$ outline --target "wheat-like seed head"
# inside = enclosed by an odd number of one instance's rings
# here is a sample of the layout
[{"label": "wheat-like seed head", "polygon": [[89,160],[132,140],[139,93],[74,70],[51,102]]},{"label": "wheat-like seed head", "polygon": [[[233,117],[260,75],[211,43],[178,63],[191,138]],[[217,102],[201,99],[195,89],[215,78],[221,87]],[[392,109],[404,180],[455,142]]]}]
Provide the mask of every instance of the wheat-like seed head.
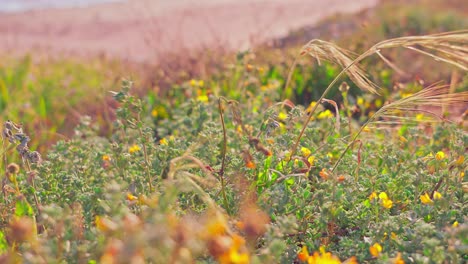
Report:
[{"label": "wheat-like seed head", "polygon": [[425,117],[424,122],[434,122],[447,121],[444,117],[427,109],[427,108],[436,106],[441,108],[445,106],[463,106],[468,104],[468,91],[455,93],[449,93],[449,86],[445,85],[438,85],[434,86],[428,87],[412,95],[386,105],[379,109],[372,118],[373,119],[372,123],[377,125],[388,124],[398,124],[404,122],[419,122],[415,117],[415,113],[422,113],[426,114]]},{"label": "wheat-like seed head", "polygon": [[350,51],[344,49],[338,46],[333,43],[321,40],[316,39],[311,41],[302,48],[301,54],[308,54],[317,60],[320,66],[321,61],[329,61],[338,65],[345,69],[347,68],[346,72],[354,83],[360,88],[373,93],[377,93],[379,87],[375,84],[367,77],[365,72],[360,68],[358,64],[354,63],[355,59],[355,55]]}]

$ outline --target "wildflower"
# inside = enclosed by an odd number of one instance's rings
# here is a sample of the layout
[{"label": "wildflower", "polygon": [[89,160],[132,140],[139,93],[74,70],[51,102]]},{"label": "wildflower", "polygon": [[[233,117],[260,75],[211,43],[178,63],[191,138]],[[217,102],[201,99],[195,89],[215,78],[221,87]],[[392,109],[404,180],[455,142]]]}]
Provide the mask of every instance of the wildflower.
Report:
[{"label": "wildflower", "polygon": [[393,202],[392,200],[388,198],[388,196],[385,192],[381,192],[379,195],[379,199],[381,200],[381,205],[385,208],[389,209],[392,208],[393,204]]},{"label": "wildflower", "polygon": [[436,160],[440,161],[441,160],[445,158],[445,153],[441,151],[440,151],[438,152],[437,152],[435,156]]},{"label": "wildflower", "polygon": [[397,234],[393,232],[391,232],[391,239],[396,240],[397,238]]},{"label": "wildflower", "polygon": [[324,168],[319,172],[319,176],[324,180],[327,180],[329,175],[326,169]]},{"label": "wildflower", "polygon": [[207,95],[202,94],[198,96],[197,97],[197,101],[205,103],[209,101],[209,99]]},{"label": "wildflower", "polygon": [[138,197],[137,197],[130,193],[127,193],[126,198],[128,201],[134,201],[138,200]]},{"label": "wildflower", "polygon": [[102,158],[103,161],[110,161],[111,159],[109,155],[103,155]]},{"label": "wildflower", "polygon": [[459,158],[455,161],[455,165],[459,166],[462,165],[465,159],[464,156],[459,156]]},{"label": "wildflower", "polygon": [[378,257],[382,251],[382,246],[378,243],[376,243],[370,247],[369,250],[372,256],[374,257]]},{"label": "wildflower", "polygon": [[289,116],[285,113],[283,112],[279,112],[281,113],[278,113],[278,119],[281,120],[286,120],[288,117]]},{"label": "wildflower", "polygon": [[405,143],[409,141],[405,138],[406,137],[401,136],[399,138],[401,142]]},{"label": "wildflower", "polygon": [[232,237],[232,239],[230,247],[227,251],[221,254],[218,258],[219,263],[224,264],[224,263],[229,264],[245,264],[250,263],[249,255],[245,252],[241,252],[243,251],[242,249],[245,243],[245,241],[241,236],[234,234]]},{"label": "wildflower", "polygon": [[308,264],[340,264],[341,262],[337,257],[333,255],[329,252],[325,252],[321,254],[317,253],[319,252],[314,252],[314,254],[308,258]]},{"label": "wildflower", "polygon": [[151,113],[151,114],[153,117],[157,117],[158,116],[158,112],[156,108],[154,108]]},{"label": "wildflower", "polygon": [[368,199],[370,200],[377,199],[377,193],[376,192],[372,192],[369,196]]},{"label": "wildflower", "polygon": [[308,163],[309,161],[310,166],[312,166],[315,160],[315,157],[313,156],[309,156],[307,159]]},{"label": "wildflower", "polygon": [[136,144],[132,145],[129,149],[129,153],[132,154],[139,151],[141,148],[137,145]]},{"label": "wildflower", "polygon": [[363,105],[364,103],[364,99],[362,97],[358,97],[357,100],[356,104],[357,103],[359,105]]},{"label": "wildflower", "polygon": [[389,199],[385,199],[380,202],[382,202],[382,206],[385,208],[389,209],[392,208],[393,204],[393,201]]},{"label": "wildflower", "polygon": [[[324,246],[320,247],[320,252],[314,252],[311,256],[309,253],[306,246],[303,246],[301,250],[298,254],[297,257],[300,261],[305,262],[309,264],[337,264],[341,263],[339,259],[335,256],[333,256],[330,252],[326,252]],[[352,261],[347,263],[357,263]]]},{"label": "wildflower", "polygon": [[457,227],[459,226],[459,222],[458,221],[454,221],[456,222],[453,222],[452,227],[456,228]]},{"label": "wildflower", "polygon": [[301,149],[302,155],[306,158],[310,156],[311,154],[311,150],[305,147],[302,147]]},{"label": "wildflower", "polygon": [[423,204],[433,204],[433,202],[428,193],[424,193],[426,194],[420,196],[420,199]]},{"label": "wildflower", "polygon": [[402,257],[400,252],[398,252],[396,257],[395,260],[394,264],[405,264],[405,263]]},{"label": "wildflower", "polygon": [[318,114],[317,119],[325,119],[330,118],[334,116],[332,112],[331,111],[327,109],[327,110],[324,111]]},{"label": "wildflower", "polygon": [[309,105],[306,110],[307,113],[310,113],[313,108],[314,108],[317,103],[318,102],[312,101]]},{"label": "wildflower", "polygon": [[346,178],[345,177],[344,175],[340,175],[337,179],[338,182],[344,182]]},{"label": "wildflower", "polygon": [[435,200],[441,199],[442,198],[442,194],[436,191],[435,190],[433,197]]},{"label": "wildflower", "polygon": [[307,251],[307,246],[304,245],[301,250],[297,255],[297,257],[300,261],[305,262],[308,260],[309,256],[308,249]]},{"label": "wildflower", "polygon": [[202,80],[198,80],[198,81],[194,79],[193,79],[191,80],[190,81],[190,85],[194,87],[203,87],[204,85],[204,81]]},{"label": "wildflower", "polygon": [[168,140],[165,138],[161,138],[163,139],[160,139],[159,143],[162,145],[168,145]]},{"label": "wildflower", "polygon": [[423,113],[420,113],[415,116],[417,121],[421,121],[424,120],[425,116]]},{"label": "wildflower", "polygon": [[376,99],[375,102],[374,101],[376,107],[379,108],[383,105],[383,103],[381,99]]},{"label": "wildflower", "polygon": [[249,161],[246,163],[246,167],[251,169],[255,169],[256,167],[255,163],[253,161]]}]

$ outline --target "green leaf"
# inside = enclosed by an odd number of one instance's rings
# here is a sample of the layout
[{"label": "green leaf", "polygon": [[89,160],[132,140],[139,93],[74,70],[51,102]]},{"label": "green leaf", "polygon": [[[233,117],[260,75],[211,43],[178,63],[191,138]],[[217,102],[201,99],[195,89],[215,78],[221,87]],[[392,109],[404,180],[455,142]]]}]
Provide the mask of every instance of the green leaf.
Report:
[{"label": "green leaf", "polygon": [[2,254],[8,250],[8,243],[3,232],[1,230],[0,233],[0,254]]},{"label": "green leaf", "polygon": [[24,216],[33,216],[34,214],[34,212],[31,206],[25,201],[17,201],[16,204],[15,211],[15,215],[19,217]]}]

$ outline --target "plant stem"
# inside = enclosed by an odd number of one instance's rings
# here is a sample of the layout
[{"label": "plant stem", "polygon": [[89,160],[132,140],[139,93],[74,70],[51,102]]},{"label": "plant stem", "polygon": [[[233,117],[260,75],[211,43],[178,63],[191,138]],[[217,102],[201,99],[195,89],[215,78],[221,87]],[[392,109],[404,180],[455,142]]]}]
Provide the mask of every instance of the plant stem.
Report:
[{"label": "plant stem", "polygon": [[[290,150],[291,155],[290,157],[294,156],[296,152],[299,145],[301,139],[312,117],[320,102],[324,99],[327,94],[336,83],[339,79],[339,78],[345,74],[348,69],[362,60],[374,52],[375,48],[376,47],[372,47],[372,48],[362,54],[342,70],[328,86],[321,96],[317,101],[317,104],[314,105],[311,110],[308,116],[303,125],[302,129],[293,146]],[[291,68],[290,73],[291,74],[294,69],[295,68]],[[295,59],[293,66],[297,65],[296,64],[296,61]],[[288,82],[285,84],[288,85],[289,83],[289,79],[291,78],[288,78]],[[292,160],[290,159],[289,158],[288,163]]]},{"label": "plant stem", "polygon": [[222,107],[221,98],[219,98],[218,101],[218,105],[220,116],[223,132],[223,144],[221,152],[222,156],[222,161],[221,168],[219,172],[219,176],[221,183],[221,191],[223,198],[224,205],[227,212],[230,213],[228,202],[225,190],[224,172],[225,168],[225,164],[227,148],[227,137]]}]

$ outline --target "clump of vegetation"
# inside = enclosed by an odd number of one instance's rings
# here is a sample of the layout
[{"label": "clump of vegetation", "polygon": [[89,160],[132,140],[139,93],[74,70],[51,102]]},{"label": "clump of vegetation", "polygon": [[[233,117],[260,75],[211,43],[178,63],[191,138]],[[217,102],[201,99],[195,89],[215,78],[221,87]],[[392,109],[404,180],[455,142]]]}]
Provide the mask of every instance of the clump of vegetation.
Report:
[{"label": "clump of vegetation", "polygon": [[[332,43],[315,40],[304,46],[300,53],[336,64],[339,69],[319,99],[300,106],[289,99],[294,91],[287,81],[284,87],[271,78],[273,72],[248,63],[252,54],[239,54],[232,79],[192,80],[170,90],[167,98],[151,93],[144,97],[133,96],[132,81],[123,81],[121,90],[113,93],[113,99],[118,106],[111,136],[101,136],[99,127],[88,118],[81,119],[72,139],[58,142],[45,157],[33,159],[31,151],[21,154],[23,169],[15,164],[6,165],[17,156],[12,148],[25,151],[28,140],[20,127],[11,121],[5,122],[1,164],[5,170],[0,211],[0,258],[4,262],[168,263],[341,263],[383,262],[398,263],[425,262],[466,262],[466,148],[468,140],[463,121],[450,122],[447,117],[460,118],[449,111],[441,112],[440,107],[460,104],[463,108],[468,101],[468,92],[441,85],[415,86],[411,83],[402,86],[412,86],[413,92],[371,105],[364,94],[382,91],[368,76],[360,60],[375,55],[389,63],[381,51],[388,48],[408,49],[438,60],[440,67],[454,67],[466,72],[468,31],[425,36],[396,38],[381,42],[358,56]],[[333,88],[342,98],[341,103],[327,98]],[[351,84],[362,90],[363,96],[349,94]],[[349,78],[336,87],[345,74]],[[291,69],[290,80],[297,73]]]}]

